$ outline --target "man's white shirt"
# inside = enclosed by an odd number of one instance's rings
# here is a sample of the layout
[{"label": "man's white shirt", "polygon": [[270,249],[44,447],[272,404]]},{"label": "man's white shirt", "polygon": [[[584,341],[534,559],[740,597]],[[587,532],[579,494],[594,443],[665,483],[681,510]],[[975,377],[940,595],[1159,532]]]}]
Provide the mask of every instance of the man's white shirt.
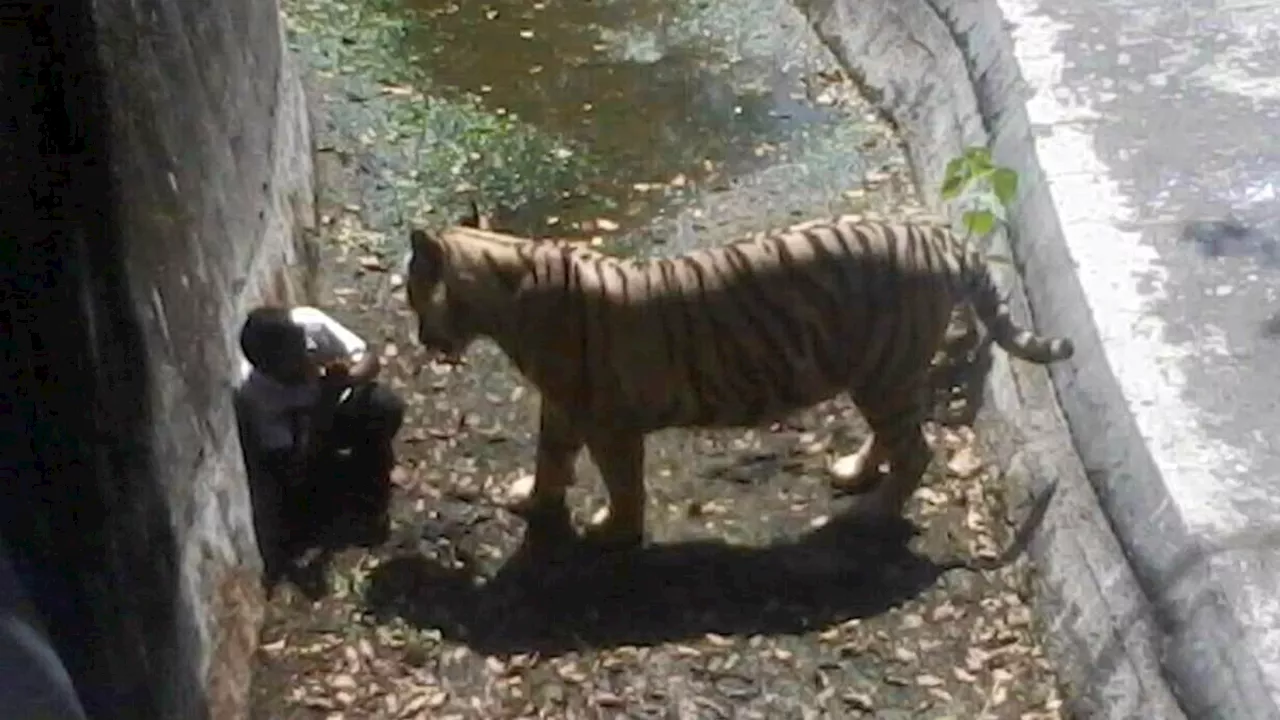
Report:
[{"label": "man's white shirt", "polygon": [[[261,450],[272,451],[292,448],[295,442],[293,417],[296,412],[309,410],[318,401],[319,383],[315,380],[296,386],[285,385],[261,373],[241,354],[239,369],[239,380],[236,391],[243,411],[248,413],[247,422]],[[357,364],[368,350],[367,343],[359,336],[319,309],[307,305],[290,309],[290,319],[304,330],[309,358],[321,364],[341,360]]]}]

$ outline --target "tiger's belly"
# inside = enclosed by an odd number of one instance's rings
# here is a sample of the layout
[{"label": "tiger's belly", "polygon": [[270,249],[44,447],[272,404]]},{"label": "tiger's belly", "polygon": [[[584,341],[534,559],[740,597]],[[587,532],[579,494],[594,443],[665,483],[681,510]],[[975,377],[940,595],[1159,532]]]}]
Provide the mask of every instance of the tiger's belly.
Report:
[{"label": "tiger's belly", "polygon": [[843,373],[831,374],[816,366],[797,363],[789,371],[771,372],[738,363],[725,363],[717,366],[702,366],[676,371],[640,373],[630,381],[618,381],[601,388],[590,413],[601,422],[621,422],[648,431],[670,428],[733,428],[755,426],[780,421],[792,414],[834,397],[848,388]]}]

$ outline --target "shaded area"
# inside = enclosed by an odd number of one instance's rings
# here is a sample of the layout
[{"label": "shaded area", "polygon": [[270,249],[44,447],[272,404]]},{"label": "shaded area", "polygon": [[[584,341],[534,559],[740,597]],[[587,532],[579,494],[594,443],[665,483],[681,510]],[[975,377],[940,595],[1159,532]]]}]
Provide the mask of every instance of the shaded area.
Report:
[{"label": "shaded area", "polygon": [[[565,547],[532,532],[491,578],[473,578],[466,560],[451,556],[446,564],[416,553],[393,556],[373,570],[365,600],[378,618],[403,617],[417,627],[439,629],[446,638],[463,642],[479,653],[505,655],[532,652],[554,656],[573,650],[635,644],[647,645],[701,638],[708,633],[739,635],[794,633],[882,613],[934,584],[942,572],[939,565],[909,551],[903,541],[866,537],[852,518],[837,518],[818,530],[760,547],[729,545],[718,539],[686,540],[651,546],[634,553],[599,556],[579,546]],[[445,527],[428,534],[456,538],[456,530]]]},{"label": "shaded area", "polygon": [[316,473],[310,483],[292,487],[284,486],[246,458],[247,472],[252,497],[256,535],[264,563],[264,583],[269,590],[282,581],[291,582],[315,600],[325,594],[325,576],[336,553],[352,548],[371,548],[387,541],[390,486],[389,470],[383,463],[356,456],[337,459]]},{"label": "shaded area", "polygon": [[3,306],[4,417],[6,498],[0,509],[5,542],[91,717],[158,717],[162,695],[193,686],[195,671],[176,651],[173,639],[177,586],[175,546],[167,511],[151,462],[147,350],[130,297],[124,247],[115,227],[102,82],[92,56],[97,39],[86,3],[35,3],[23,24],[5,23],[0,33],[9,49],[3,64],[10,116],[4,135],[6,211],[0,217],[6,240],[0,270]]}]

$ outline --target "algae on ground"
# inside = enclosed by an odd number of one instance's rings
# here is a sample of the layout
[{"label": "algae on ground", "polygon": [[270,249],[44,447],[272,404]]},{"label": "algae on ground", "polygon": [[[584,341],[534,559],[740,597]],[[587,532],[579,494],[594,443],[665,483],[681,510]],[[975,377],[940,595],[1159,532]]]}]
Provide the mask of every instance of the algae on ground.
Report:
[{"label": "algae on ground", "polygon": [[486,205],[516,205],[583,186],[598,171],[589,154],[566,139],[533,127],[511,113],[501,114],[485,109],[473,94],[434,87],[409,42],[410,18],[391,0],[284,0],[283,7],[290,46],[304,59],[316,82],[313,91],[339,95],[339,101],[326,103],[333,118],[326,126],[316,128],[317,144],[357,155],[380,180],[380,197],[366,198],[361,208],[367,224],[384,229],[427,220],[427,213],[437,213],[436,222],[460,214],[469,198],[480,197]]}]

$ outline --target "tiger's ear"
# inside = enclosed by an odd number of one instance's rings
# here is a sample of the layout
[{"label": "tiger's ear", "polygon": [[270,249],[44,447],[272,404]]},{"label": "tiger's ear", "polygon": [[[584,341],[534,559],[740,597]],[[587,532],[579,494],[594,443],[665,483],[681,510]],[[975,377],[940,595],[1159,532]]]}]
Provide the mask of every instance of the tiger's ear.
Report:
[{"label": "tiger's ear", "polygon": [[429,269],[438,269],[443,264],[444,256],[444,250],[438,238],[434,237],[421,228],[412,228],[410,232],[411,257],[421,259]]},{"label": "tiger's ear", "polygon": [[470,206],[470,213],[459,220],[458,224],[461,226],[479,229],[488,231],[492,229],[492,224],[490,218],[486,215],[481,214],[477,203],[474,199],[469,202]]}]

